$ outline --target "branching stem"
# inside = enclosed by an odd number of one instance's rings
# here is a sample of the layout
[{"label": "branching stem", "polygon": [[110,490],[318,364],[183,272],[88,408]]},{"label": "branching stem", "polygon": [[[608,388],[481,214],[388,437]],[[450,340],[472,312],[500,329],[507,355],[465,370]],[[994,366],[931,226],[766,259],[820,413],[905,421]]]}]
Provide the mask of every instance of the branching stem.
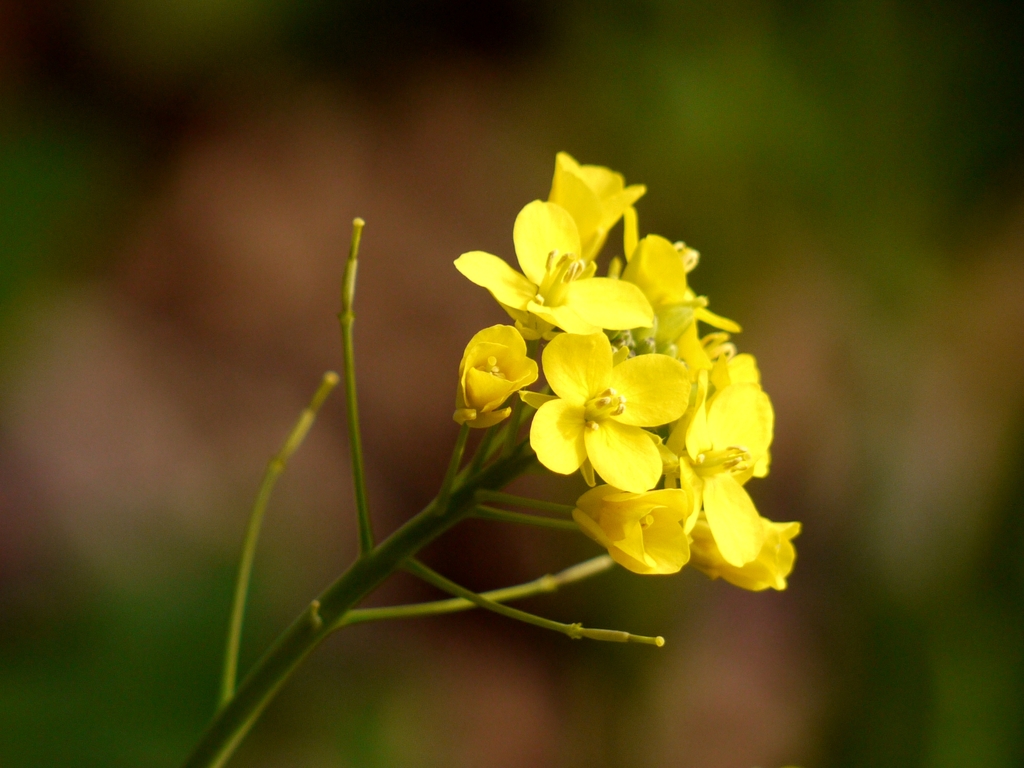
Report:
[{"label": "branching stem", "polygon": [[447,579],[413,558],[409,558],[402,566],[407,571],[443,591],[466,600],[481,608],[491,611],[500,615],[564,634],[573,639],[585,638],[613,642],[633,642],[652,645],[660,647],[664,645],[664,638],[635,635],[624,631],[585,628],[580,623],[566,624],[548,619],[496,602],[463,587]]},{"label": "branching stem", "polygon": [[360,218],[354,219],[349,255],[343,280],[341,296],[342,312],[339,316],[342,334],[347,414],[353,480],[358,526],[360,554],[365,555],[374,547],[374,540],[368,506],[357,396],[353,334],[353,328],[355,317],[353,308],[358,264],[358,255],[361,237],[365,222]]},{"label": "branching stem", "polygon": [[504,504],[542,511],[566,515],[570,515],[575,507],[572,506],[532,499],[498,491],[481,490],[476,493],[478,501]]},{"label": "branching stem", "polygon": [[300,416],[278,453],[270,460],[263,477],[247,525],[232,604],[219,697],[219,707],[223,705],[233,697],[236,682],[239,650],[248,590],[263,517],[278,477],[282,474],[291,455],[298,449],[314,422],[318,410],[339,381],[338,374],[329,371],[324,376],[310,403]]},{"label": "branching stem", "polygon": [[[608,555],[604,554],[570,567],[558,573],[546,575],[526,583],[485,592],[480,595],[498,604],[553,592],[566,585],[586,579],[604,572],[613,566],[614,562]],[[382,620],[424,617],[451,613],[477,608],[475,604],[461,597],[455,597],[449,599],[406,605],[351,610],[335,625],[335,629],[354,624]]]},{"label": "branching stem", "polygon": [[580,531],[579,527],[572,521],[542,516],[509,511],[483,505],[478,505],[473,512],[474,517],[495,521],[520,524],[571,531]]}]

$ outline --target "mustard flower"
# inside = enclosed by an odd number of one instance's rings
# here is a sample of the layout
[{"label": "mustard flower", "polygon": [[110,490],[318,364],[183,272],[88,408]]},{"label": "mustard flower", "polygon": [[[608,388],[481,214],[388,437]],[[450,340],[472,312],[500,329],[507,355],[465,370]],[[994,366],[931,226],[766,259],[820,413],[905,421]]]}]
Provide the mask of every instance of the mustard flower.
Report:
[{"label": "mustard flower", "polygon": [[751,382],[734,383],[717,392],[708,400],[708,373],[700,370],[697,378],[696,401],[685,417],[675,424],[666,446],[680,458],[679,469],[682,479],[692,487],[723,558],[731,565],[740,567],[756,558],[764,542],[763,525],[753,502],[743,486],[753,476],[766,475],[768,451],[773,435],[774,415],[770,400],[758,384]]},{"label": "mustard flower", "polygon": [[613,559],[628,570],[641,574],[669,574],[678,572],[690,559],[690,546],[685,526],[691,519],[695,521],[692,493],[683,489],[661,490],[642,493],[628,493],[609,485],[601,485],[590,490],[578,499],[573,518],[584,532],[607,550]]},{"label": "mustard flower", "polygon": [[557,397],[542,404],[534,417],[530,435],[531,444],[542,464],[557,473],[571,474],[589,460],[593,468],[606,482],[625,491],[641,493],[655,487],[662,473],[662,459],[654,436],[641,428],[667,424],[679,418],[687,408],[691,390],[689,377],[684,364],[665,355],[652,354],[633,357],[613,366],[612,347],[603,333],[586,335],[564,334],[555,337],[545,348],[542,359],[545,378]]},{"label": "mustard flower", "polygon": [[555,169],[548,201],[559,205],[572,215],[578,228],[582,246],[581,255],[586,260],[593,260],[600,251],[610,230],[628,210],[636,220],[633,205],[647,190],[643,184],[626,186],[623,175],[601,166],[581,165],[569,154],[561,152],[556,155]]},{"label": "mustard flower", "polygon": [[489,427],[510,416],[511,407],[499,408],[512,393],[536,381],[538,374],[538,364],[527,356],[526,344],[521,335],[515,328],[505,325],[496,325],[480,331],[471,339],[465,350],[460,366],[454,418],[456,422],[478,428]]},{"label": "mustard flower", "polygon": [[562,207],[551,202],[533,201],[523,208],[516,219],[513,231],[515,250],[523,274],[518,273],[499,257],[482,251],[464,253],[455,262],[456,268],[471,281],[487,289],[516,322],[526,339],[551,338],[556,327],[570,333],[587,334],[605,329],[618,330],[649,326],[653,320],[653,310],[641,291],[634,285],[616,280],[594,277],[595,264],[582,256],[580,236],[572,216]]},{"label": "mustard flower", "polygon": [[702,520],[697,522],[692,531],[691,553],[693,566],[713,579],[720,577],[739,587],[754,591],[759,591],[769,588],[784,590],[787,585],[786,577],[791,573],[796,555],[792,541],[800,532],[802,525],[798,522],[777,523],[761,517],[764,532],[762,547],[754,560],[739,567],[727,562],[722,556],[707,522]]}]

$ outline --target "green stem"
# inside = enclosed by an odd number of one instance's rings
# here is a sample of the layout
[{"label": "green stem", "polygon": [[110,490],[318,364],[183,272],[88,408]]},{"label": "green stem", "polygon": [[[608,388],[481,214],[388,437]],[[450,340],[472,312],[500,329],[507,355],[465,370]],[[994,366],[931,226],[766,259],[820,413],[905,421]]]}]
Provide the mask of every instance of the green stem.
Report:
[{"label": "green stem", "polygon": [[231,700],[217,712],[186,762],[183,768],[217,768],[224,765],[261,713],[307,655],[324,639],[343,616],[419,550],[472,512],[476,490],[503,487],[520,475],[536,460],[528,445],[523,444],[511,455],[492,464],[461,487],[453,490],[444,509],[434,501],[366,555],[359,558],[302,613],[281,635],[241,682]]},{"label": "green stem", "polygon": [[468,469],[468,477],[476,474],[481,468],[489,456],[490,449],[498,430],[496,425],[492,425],[485,432],[477,448],[472,461]]},{"label": "green stem", "polygon": [[231,611],[219,697],[219,706],[223,706],[233,696],[237,675],[238,657],[248,589],[263,517],[278,477],[282,474],[291,455],[298,449],[314,422],[317,412],[340,379],[335,372],[327,372],[324,376],[310,403],[302,413],[279,451],[270,461],[263,476],[248,522],[235,587]]},{"label": "green stem", "polygon": [[573,506],[560,504],[522,497],[502,492],[486,490],[481,490],[476,493],[478,501],[504,504],[560,514],[571,515],[574,508]]},{"label": "green stem", "polygon": [[473,516],[478,518],[496,521],[521,524],[572,531],[579,531],[577,524],[572,521],[508,511],[482,505],[478,505],[473,512]]},{"label": "green stem", "polygon": [[437,496],[437,508],[442,509],[446,506],[456,478],[471,428],[466,424],[462,424],[460,429],[444,480]]},{"label": "green stem", "polygon": [[339,316],[342,333],[346,397],[351,461],[359,534],[360,553],[364,555],[373,549],[374,542],[368,505],[357,396],[353,334],[355,317],[353,308],[357,274],[359,245],[365,222],[358,217],[354,221],[349,255],[343,280],[341,296],[342,312]]},{"label": "green stem", "polygon": [[566,624],[548,619],[501,604],[469,590],[451,581],[411,557],[401,566],[407,571],[443,591],[466,600],[480,607],[506,617],[564,634],[573,639],[585,638],[613,642],[634,642],[653,645],[660,647],[664,645],[664,638],[634,635],[624,631],[584,628],[580,623]]},{"label": "green stem", "polygon": [[[563,586],[589,578],[610,569],[615,563],[608,555],[604,554],[570,567],[553,575],[549,574],[522,584],[484,592],[481,596],[498,603],[513,601],[556,591]],[[335,625],[335,629],[354,624],[382,620],[435,616],[477,608],[472,602],[460,597],[450,599],[426,602],[416,604],[351,610]]]}]

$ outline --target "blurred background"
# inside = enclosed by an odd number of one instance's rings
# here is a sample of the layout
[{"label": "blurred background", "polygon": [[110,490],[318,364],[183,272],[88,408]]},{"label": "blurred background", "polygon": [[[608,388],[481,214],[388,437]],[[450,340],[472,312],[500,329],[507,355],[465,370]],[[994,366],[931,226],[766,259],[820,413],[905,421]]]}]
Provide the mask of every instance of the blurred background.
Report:
[{"label": "blurred background", "polygon": [[[357,347],[371,499],[378,535],[391,531],[433,495],[450,452],[456,367],[469,336],[506,316],[450,265],[463,250],[483,249],[512,258],[511,225],[522,204],[547,194],[556,150],[617,169],[650,190],[639,206],[642,231],[684,240],[703,253],[691,284],[747,329],[735,341],[758,358],[778,415],[772,475],[749,486],[764,515],[805,523],[788,592],[751,594],[689,571],[670,578],[643,578],[619,570],[525,606],[556,618],[668,637],[664,650],[577,642],[481,614],[350,628],[323,645],[271,706],[232,762],[232,766],[489,767],[1024,766],[1024,105],[1024,7],[1014,3],[893,0],[686,3],[253,0],[0,1],[0,763],[4,766],[178,766],[212,714],[236,558],[259,476],[327,368],[339,368],[338,289],[353,215],[367,219],[357,303]],[[243,667],[348,563],[356,549],[342,398],[335,396],[278,487],[257,559]],[[581,536],[466,522],[430,549],[427,561],[478,590],[527,580],[597,553]],[[429,599],[430,590],[396,577],[371,602]],[[573,481],[534,481],[533,490],[569,502],[580,489]]]}]

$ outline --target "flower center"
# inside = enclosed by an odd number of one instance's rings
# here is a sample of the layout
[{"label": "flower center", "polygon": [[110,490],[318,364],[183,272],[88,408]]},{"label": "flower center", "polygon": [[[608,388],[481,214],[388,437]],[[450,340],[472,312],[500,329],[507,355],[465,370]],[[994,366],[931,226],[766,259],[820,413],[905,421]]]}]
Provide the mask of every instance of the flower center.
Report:
[{"label": "flower center", "polygon": [[569,283],[583,277],[588,270],[589,262],[571,253],[560,254],[558,250],[552,250],[549,254],[546,266],[546,274],[539,288],[536,301],[547,306],[554,306],[563,303]]},{"label": "flower center", "polygon": [[749,469],[752,463],[752,458],[748,448],[742,446],[731,446],[727,449],[709,451],[698,454],[692,463],[694,469],[699,476],[705,477],[724,472],[741,473]]},{"label": "flower center", "polygon": [[654,521],[653,515],[648,513],[645,517],[640,520],[640,525],[642,530],[646,529],[652,525]]},{"label": "flower center", "polygon": [[501,379],[506,379],[506,377],[498,365],[498,359],[494,356],[488,356],[484,365],[477,366],[478,369],[484,372],[489,373],[494,376]]},{"label": "flower center", "polygon": [[589,429],[597,429],[600,422],[612,417],[619,416],[626,410],[627,399],[623,396],[618,394],[614,388],[609,388],[585,403],[585,417]]}]

